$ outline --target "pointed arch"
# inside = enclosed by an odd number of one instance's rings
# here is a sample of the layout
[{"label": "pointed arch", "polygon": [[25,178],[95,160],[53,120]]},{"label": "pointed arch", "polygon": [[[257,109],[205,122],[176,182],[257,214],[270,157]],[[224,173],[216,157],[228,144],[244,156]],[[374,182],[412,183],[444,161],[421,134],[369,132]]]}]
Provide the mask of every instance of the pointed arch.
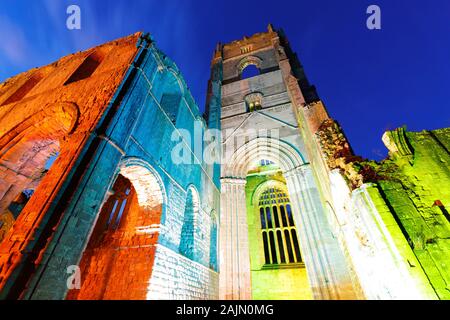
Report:
[{"label": "pointed arch", "polygon": [[240,147],[235,152],[226,162],[223,174],[224,177],[245,178],[253,163],[261,159],[266,159],[275,163],[277,163],[284,173],[304,165],[306,163],[301,153],[296,150],[293,146],[288,143],[278,139],[266,137],[257,137],[259,138],[253,139]]},{"label": "pointed arch", "polygon": [[[138,158],[132,157],[123,159],[119,166],[117,175],[113,182],[109,195],[99,211],[97,220],[93,227],[79,265],[82,276],[80,290],[70,290],[66,299],[114,299],[126,299],[141,300],[146,299],[149,290],[149,282],[152,276],[159,236],[164,202],[166,197],[164,186],[158,173],[146,162]],[[122,261],[127,261],[126,265]]]},{"label": "pointed arch", "polygon": [[287,193],[287,188],[286,184],[280,181],[276,180],[268,180],[259,184],[256,188],[251,197],[251,202],[253,205],[257,205],[261,195],[264,191],[268,189],[273,188],[281,190],[286,193]]}]

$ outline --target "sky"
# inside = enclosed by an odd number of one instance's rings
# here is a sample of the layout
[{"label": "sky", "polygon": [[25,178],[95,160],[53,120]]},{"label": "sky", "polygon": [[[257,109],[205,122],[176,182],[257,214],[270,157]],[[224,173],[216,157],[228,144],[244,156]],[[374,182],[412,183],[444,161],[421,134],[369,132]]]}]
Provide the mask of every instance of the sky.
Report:
[{"label": "sky", "polygon": [[[201,110],[204,110],[206,89],[212,52],[218,42],[225,43],[267,30],[267,24],[272,23],[274,27],[284,29],[293,49],[297,52],[311,83],[315,85],[331,116],[341,124],[356,154],[372,159],[380,160],[388,154],[380,138],[385,131],[406,125],[409,131],[450,127],[450,0],[413,1],[409,0],[293,0],[289,1],[179,0],[68,0],[0,0],[0,81],[32,68],[48,64],[63,56],[139,31],[150,32],[159,48],[176,62]],[[81,30],[66,29],[67,6],[77,4],[81,10]],[[374,4],[381,8],[381,30],[370,30],[366,27],[367,7]]]}]

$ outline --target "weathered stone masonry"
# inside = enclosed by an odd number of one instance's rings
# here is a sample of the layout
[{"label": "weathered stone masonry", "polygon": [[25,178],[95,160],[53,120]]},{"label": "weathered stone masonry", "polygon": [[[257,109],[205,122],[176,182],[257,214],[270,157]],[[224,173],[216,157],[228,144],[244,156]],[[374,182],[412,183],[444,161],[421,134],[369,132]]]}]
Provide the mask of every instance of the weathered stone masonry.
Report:
[{"label": "weathered stone masonry", "polygon": [[[383,140],[389,151],[389,157],[379,163],[355,156],[341,127],[329,115],[283,32],[269,25],[267,31],[217,46],[213,56],[206,100],[206,114],[202,116],[176,65],[157,48],[148,34],[139,33],[63,58],[52,64],[25,72],[0,84],[0,298],[5,299],[328,299],[449,299],[450,219],[450,130],[446,129],[409,133],[403,128],[384,133]],[[288,231],[298,242],[295,263],[281,261],[281,251],[289,252],[287,237],[278,236],[280,231]],[[289,231],[277,226],[275,206],[287,208],[286,204],[273,202],[275,198],[289,203]],[[81,278],[80,288],[69,287],[67,269],[79,265]],[[270,259],[266,258],[267,241],[261,235],[271,233],[278,239],[278,248],[271,244]],[[209,151],[218,161],[209,165],[202,156],[208,145]],[[264,203],[267,211],[261,214],[258,199],[262,194],[271,195]],[[255,66],[259,74],[247,78],[243,77],[244,69]],[[263,224],[273,224],[269,231]]]},{"label": "weathered stone masonry", "polygon": [[[83,110],[70,113],[64,119],[73,113],[81,115],[68,130],[69,139],[79,142],[77,131],[84,129],[85,139],[74,150],[61,148],[57,159],[1,244],[1,282],[3,298],[47,299],[63,299],[66,295],[67,266],[81,264],[86,281],[78,294],[71,294],[69,298],[108,299],[132,298],[136,299],[173,297],[182,298],[217,298],[217,269],[211,269],[216,263],[211,260],[210,248],[217,249],[216,241],[210,237],[212,223],[219,208],[219,192],[211,177],[212,169],[200,161],[193,164],[173,164],[170,152],[176,144],[183,143],[193,158],[193,141],[182,139],[178,128],[186,129],[194,135],[194,125],[199,125],[202,133],[206,126],[175,64],[156,48],[147,35],[137,34],[91,50],[102,51],[101,62],[97,56],[91,61],[86,58],[87,53],[80,53],[56,63],[65,73],[59,72],[60,81],[43,77],[42,84],[51,83],[68,100],[83,91],[88,101],[76,100]],[[114,232],[108,231],[116,242],[116,247],[95,249],[86,248],[94,228],[104,228],[105,219],[98,219],[101,208],[115,192],[112,188],[116,179],[121,176],[128,179],[132,186],[129,202],[120,214],[124,216]],[[32,115],[48,103],[39,103],[35,112],[26,106],[31,102],[25,98],[21,105],[7,105],[4,111],[2,130],[23,120],[18,113],[5,112],[13,108],[29,110]],[[186,222],[192,223],[190,236],[183,237],[183,223],[185,214],[189,211],[187,198],[189,189],[196,193],[197,201],[193,219]],[[99,79],[102,70],[108,70],[105,61],[122,68],[111,73],[117,77],[115,81]],[[95,281],[105,283],[104,288],[96,293],[84,287]],[[195,254],[185,259],[179,254],[187,241]],[[167,268],[174,270],[174,278],[161,287],[161,280],[166,276]],[[72,73],[80,63],[86,74],[93,70],[92,78]],[[30,220],[29,214],[36,215],[36,205],[43,206],[40,220]],[[43,201],[40,195],[49,195],[44,187],[54,190],[53,200]],[[13,140],[19,133],[3,130],[8,133],[2,136]],[[8,85],[3,84],[2,97],[8,97]],[[50,98],[45,90],[36,100]],[[118,46],[108,54],[102,52],[113,46]],[[91,89],[111,93],[102,95]],[[168,95],[175,98],[166,105]],[[50,111],[44,108],[42,119]],[[55,104],[64,111],[65,105]],[[56,181],[62,186],[55,190]],[[112,251],[117,252],[112,259]]]}]

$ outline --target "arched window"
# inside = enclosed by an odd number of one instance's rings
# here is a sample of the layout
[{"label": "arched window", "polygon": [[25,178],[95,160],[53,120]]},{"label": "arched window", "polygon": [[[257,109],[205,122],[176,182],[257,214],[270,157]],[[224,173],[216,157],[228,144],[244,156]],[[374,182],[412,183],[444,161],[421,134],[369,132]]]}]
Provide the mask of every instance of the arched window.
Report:
[{"label": "arched window", "polygon": [[172,123],[176,124],[177,116],[182,98],[181,94],[175,93],[164,93],[162,96],[160,103],[161,106],[164,110],[172,122]]},{"label": "arched window", "polygon": [[64,84],[65,85],[78,81],[85,79],[89,77],[93,74],[100,64],[104,58],[104,54],[99,51],[95,51],[88,56],[75,71]]},{"label": "arched window", "polygon": [[218,271],[217,251],[218,251],[217,245],[218,241],[217,237],[218,237],[217,219],[214,213],[212,213],[211,215],[211,219],[210,240],[210,268],[216,271]]},{"label": "arched window", "polygon": [[260,74],[260,71],[255,64],[249,64],[243,69],[241,75],[241,79],[245,79],[250,78],[256,76]]},{"label": "arched window", "polygon": [[[66,139],[74,129],[78,118],[78,107],[72,103],[50,104],[21,123],[12,127],[4,134],[0,138],[0,243],[4,238],[18,218],[26,209],[27,205],[33,203],[33,196],[42,201],[50,194],[44,189],[57,182],[50,180],[45,183],[43,189],[39,188],[59,154],[62,141]],[[19,223],[26,223],[25,220]],[[39,194],[35,193],[41,190]]]},{"label": "arched window", "polygon": [[183,224],[182,228],[181,235],[179,250],[181,254],[192,260],[195,260],[195,238],[196,220],[199,214],[199,199],[197,191],[192,187],[188,189],[185,207]]},{"label": "arched window", "polygon": [[113,234],[119,227],[123,217],[127,212],[129,208],[130,199],[133,195],[132,190],[132,185],[130,181],[122,175],[119,174],[113,186],[113,194],[108,199],[102,209],[95,227],[90,239],[90,247],[97,247],[104,243],[105,236],[106,237]]},{"label": "arched window", "polygon": [[264,251],[265,265],[289,264],[302,263],[302,258],[300,253],[300,249],[290,203],[288,195],[284,191],[272,187],[263,192],[259,199],[259,212],[261,224],[261,229]]},{"label": "arched window", "polygon": [[58,135],[60,136],[65,132],[47,132],[39,126],[37,130],[28,130],[17,137],[17,141],[14,145],[5,147],[4,150],[0,150],[0,221],[3,222],[0,228],[0,242],[11,228],[31,198],[40,183],[44,178],[57,158],[60,150],[60,143]]},{"label": "arched window", "polygon": [[238,72],[240,77],[240,79],[244,79],[256,76],[260,74],[261,67],[262,61],[259,57],[250,55],[243,58],[237,65]]}]

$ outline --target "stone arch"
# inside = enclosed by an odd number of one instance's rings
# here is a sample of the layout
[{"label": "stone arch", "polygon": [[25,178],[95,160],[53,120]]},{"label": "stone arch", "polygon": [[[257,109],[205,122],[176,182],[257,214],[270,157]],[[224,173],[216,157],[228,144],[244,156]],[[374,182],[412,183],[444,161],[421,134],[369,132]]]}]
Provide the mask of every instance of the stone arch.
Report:
[{"label": "stone arch", "polygon": [[237,70],[239,75],[241,75],[243,71],[247,66],[252,65],[253,65],[260,70],[261,68],[262,63],[262,59],[258,57],[253,55],[249,55],[240,60],[237,65]]},{"label": "stone arch", "polygon": [[68,102],[49,104],[40,111],[30,116],[20,123],[15,125],[0,136],[0,165],[2,169],[0,175],[0,221],[3,222],[0,232],[0,241],[14,223],[20,213],[31,198],[33,194],[52,166],[62,149],[66,139],[72,133],[76,126],[79,113],[76,104]]},{"label": "stone arch", "polygon": [[253,193],[251,198],[251,202],[253,205],[257,205],[257,203],[261,195],[266,189],[271,188],[276,188],[281,190],[287,193],[287,188],[286,184],[280,181],[276,180],[267,180],[258,185],[254,192]]},{"label": "stone arch", "polygon": [[162,76],[164,80],[162,83],[164,84],[161,90],[160,104],[164,111],[173,123],[176,123],[177,118],[179,111],[185,92],[183,83],[179,75],[173,68],[168,67]]},{"label": "stone arch", "polygon": [[163,205],[167,203],[167,198],[164,184],[160,176],[152,166],[146,162],[138,158],[132,157],[128,157],[122,161],[119,167],[119,173],[130,180],[133,184],[136,191],[139,203],[143,207],[153,208],[156,205]]},{"label": "stone arch", "polygon": [[31,132],[33,130],[51,135],[62,136],[71,134],[75,129],[77,125],[79,116],[79,108],[74,102],[60,102],[48,104],[38,112],[27,117],[19,123],[16,124],[11,127],[4,126],[0,127],[0,156],[8,150],[8,146],[12,146],[26,134]]},{"label": "stone arch", "polygon": [[160,231],[161,219],[166,195],[163,183],[157,172],[146,162],[137,158],[125,158],[118,167],[118,171],[111,190],[99,213],[96,223],[92,230],[88,243],[81,259],[80,266],[82,277],[81,290],[70,290],[66,299],[130,299],[145,300],[150,289],[149,284],[152,274]]},{"label": "stone arch", "polygon": [[223,176],[244,179],[253,163],[261,159],[266,159],[278,164],[283,172],[288,172],[305,164],[305,161],[301,153],[288,143],[278,139],[263,137],[259,137],[248,142],[237,149],[226,163]]}]

